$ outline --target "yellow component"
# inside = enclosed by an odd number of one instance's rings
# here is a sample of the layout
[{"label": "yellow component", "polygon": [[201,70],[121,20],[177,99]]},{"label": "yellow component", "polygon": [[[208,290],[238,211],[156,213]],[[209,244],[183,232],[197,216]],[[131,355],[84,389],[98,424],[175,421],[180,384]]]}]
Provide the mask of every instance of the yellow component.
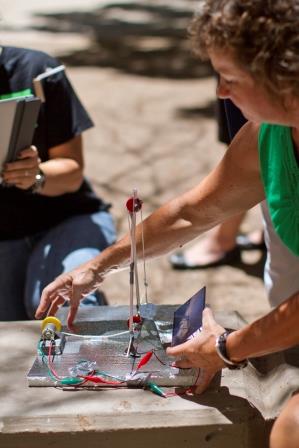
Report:
[{"label": "yellow component", "polygon": [[41,327],[42,331],[45,329],[48,324],[52,324],[55,326],[55,330],[59,333],[62,327],[61,321],[57,318],[53,316],[47,316],[42,322]]}]

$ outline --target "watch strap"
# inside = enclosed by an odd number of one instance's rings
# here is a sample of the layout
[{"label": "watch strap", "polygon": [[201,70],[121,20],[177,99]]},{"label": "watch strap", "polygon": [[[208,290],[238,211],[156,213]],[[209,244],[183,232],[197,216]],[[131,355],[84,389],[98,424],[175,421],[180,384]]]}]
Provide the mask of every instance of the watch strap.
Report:
[{"label": "watch strap", "polygon": [[227,338],[234,330],[226,330],[226,331],[216,338],[215,348],[218,355],[224,362],[227,368],[233,370],[237,369],[241,369],[247,366],[248,362],[248,360],[246,359],[239,362],[235,362],[229,359],[226,348],[226,344]]}]

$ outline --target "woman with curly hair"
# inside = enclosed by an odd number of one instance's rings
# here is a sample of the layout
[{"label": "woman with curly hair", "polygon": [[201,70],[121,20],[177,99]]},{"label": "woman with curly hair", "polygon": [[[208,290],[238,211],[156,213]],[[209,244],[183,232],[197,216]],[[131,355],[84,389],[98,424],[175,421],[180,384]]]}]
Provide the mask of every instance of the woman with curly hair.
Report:
[{"label": "woman with curly hair", "polygon": [[[197,186],[161,207],[145,220],[143,227],[147,258],[160,255],[183,245],[205,231],[233,216],[246,210],[266,199],[275,234],[284,245],[285,250],[281,254],[281,263],[289,263],[289,256],[293,257],[293,268],[299,277],[299,91],[299,0],[201,0],[191,31],[195,47],[201,57],[208,58],[219,75],[218,97],[231,99],[249,121],[237,134],[219,165]],[[181,345],[168,349],[168,354],[182,358],[176,364],[180,368],[201,367],[201,391],[206,388],[217,371],[225,367],[240,368],[246,365],[246,359],[286,349],[299,343],[299,285],[294,288],[291,284],[288,292],[283,291],[278,306],[264,317],[236,331],[229,333],[216,323],[209,309],[204,310],[203,330],[199,335]],[[37,317],[41,317],[48,309],[52,315],[66,299],[70,300],[69,324],[73,322],[80,301],[86,293],[96,287],[110,271],[129,263],[130,253],[130,237],[126,236],[91,261],[66,274],[59,277],[43,291]],[[270,448],[294,448],[299,446],[299,394],[290,399],[271,430]],[[137,228],[137,251],[142,249],[141,228]]]}]

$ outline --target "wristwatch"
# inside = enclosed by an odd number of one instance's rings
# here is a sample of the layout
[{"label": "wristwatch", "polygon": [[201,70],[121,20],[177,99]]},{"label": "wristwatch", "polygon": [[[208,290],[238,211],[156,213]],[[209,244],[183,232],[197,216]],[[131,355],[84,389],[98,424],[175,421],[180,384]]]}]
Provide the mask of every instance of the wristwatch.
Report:
[{"label": "wristwatch", "polygon": [[226,348],[226,344],[227,338],[234,330],[226,330],[226,331],[216,338],[215,348],[218,355],[224,362],[226,367],[229,369],[233,370],[237,369],[241,369],[247,366],[248,362],[248,360],[246,359],[239,362],[235,362],[229,359]]},{"label": "wristwatch", "polygon": [[40,193],[40,192],[43,187],[45,183],[45,175],[41,169],[39,168],[38,172],[35,177],[35,182],[31,188],[31,192],[34,193]]}]

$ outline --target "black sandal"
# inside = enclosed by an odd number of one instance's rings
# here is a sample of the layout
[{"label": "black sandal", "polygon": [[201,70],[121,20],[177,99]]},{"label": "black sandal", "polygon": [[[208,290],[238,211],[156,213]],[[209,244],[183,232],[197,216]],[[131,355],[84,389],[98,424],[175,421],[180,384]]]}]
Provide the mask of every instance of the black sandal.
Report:
[{"label": "black sandal", "polygon": [[216,267],[224,265],[233,265],[237,264],[241,262],[241,253],[240,248],[237,246],[231,250],[227,252],[219,259],[209,263],[193,263],[188,261],[185,257],[184,252],[178,252],[170,256],[169,261],[173,269],[182,270],[193,269],[191,270],[198,269],[205,269],[213,267]]},{"label": "black sandal", "polygon": [[259,250],[266,251],[266,246],[264,240],[259,243],[255,243],[250,240],[248,235],[246,234],[239,234],[236,239],[237,247],[241,250],[248,250],[246,251]]}]

